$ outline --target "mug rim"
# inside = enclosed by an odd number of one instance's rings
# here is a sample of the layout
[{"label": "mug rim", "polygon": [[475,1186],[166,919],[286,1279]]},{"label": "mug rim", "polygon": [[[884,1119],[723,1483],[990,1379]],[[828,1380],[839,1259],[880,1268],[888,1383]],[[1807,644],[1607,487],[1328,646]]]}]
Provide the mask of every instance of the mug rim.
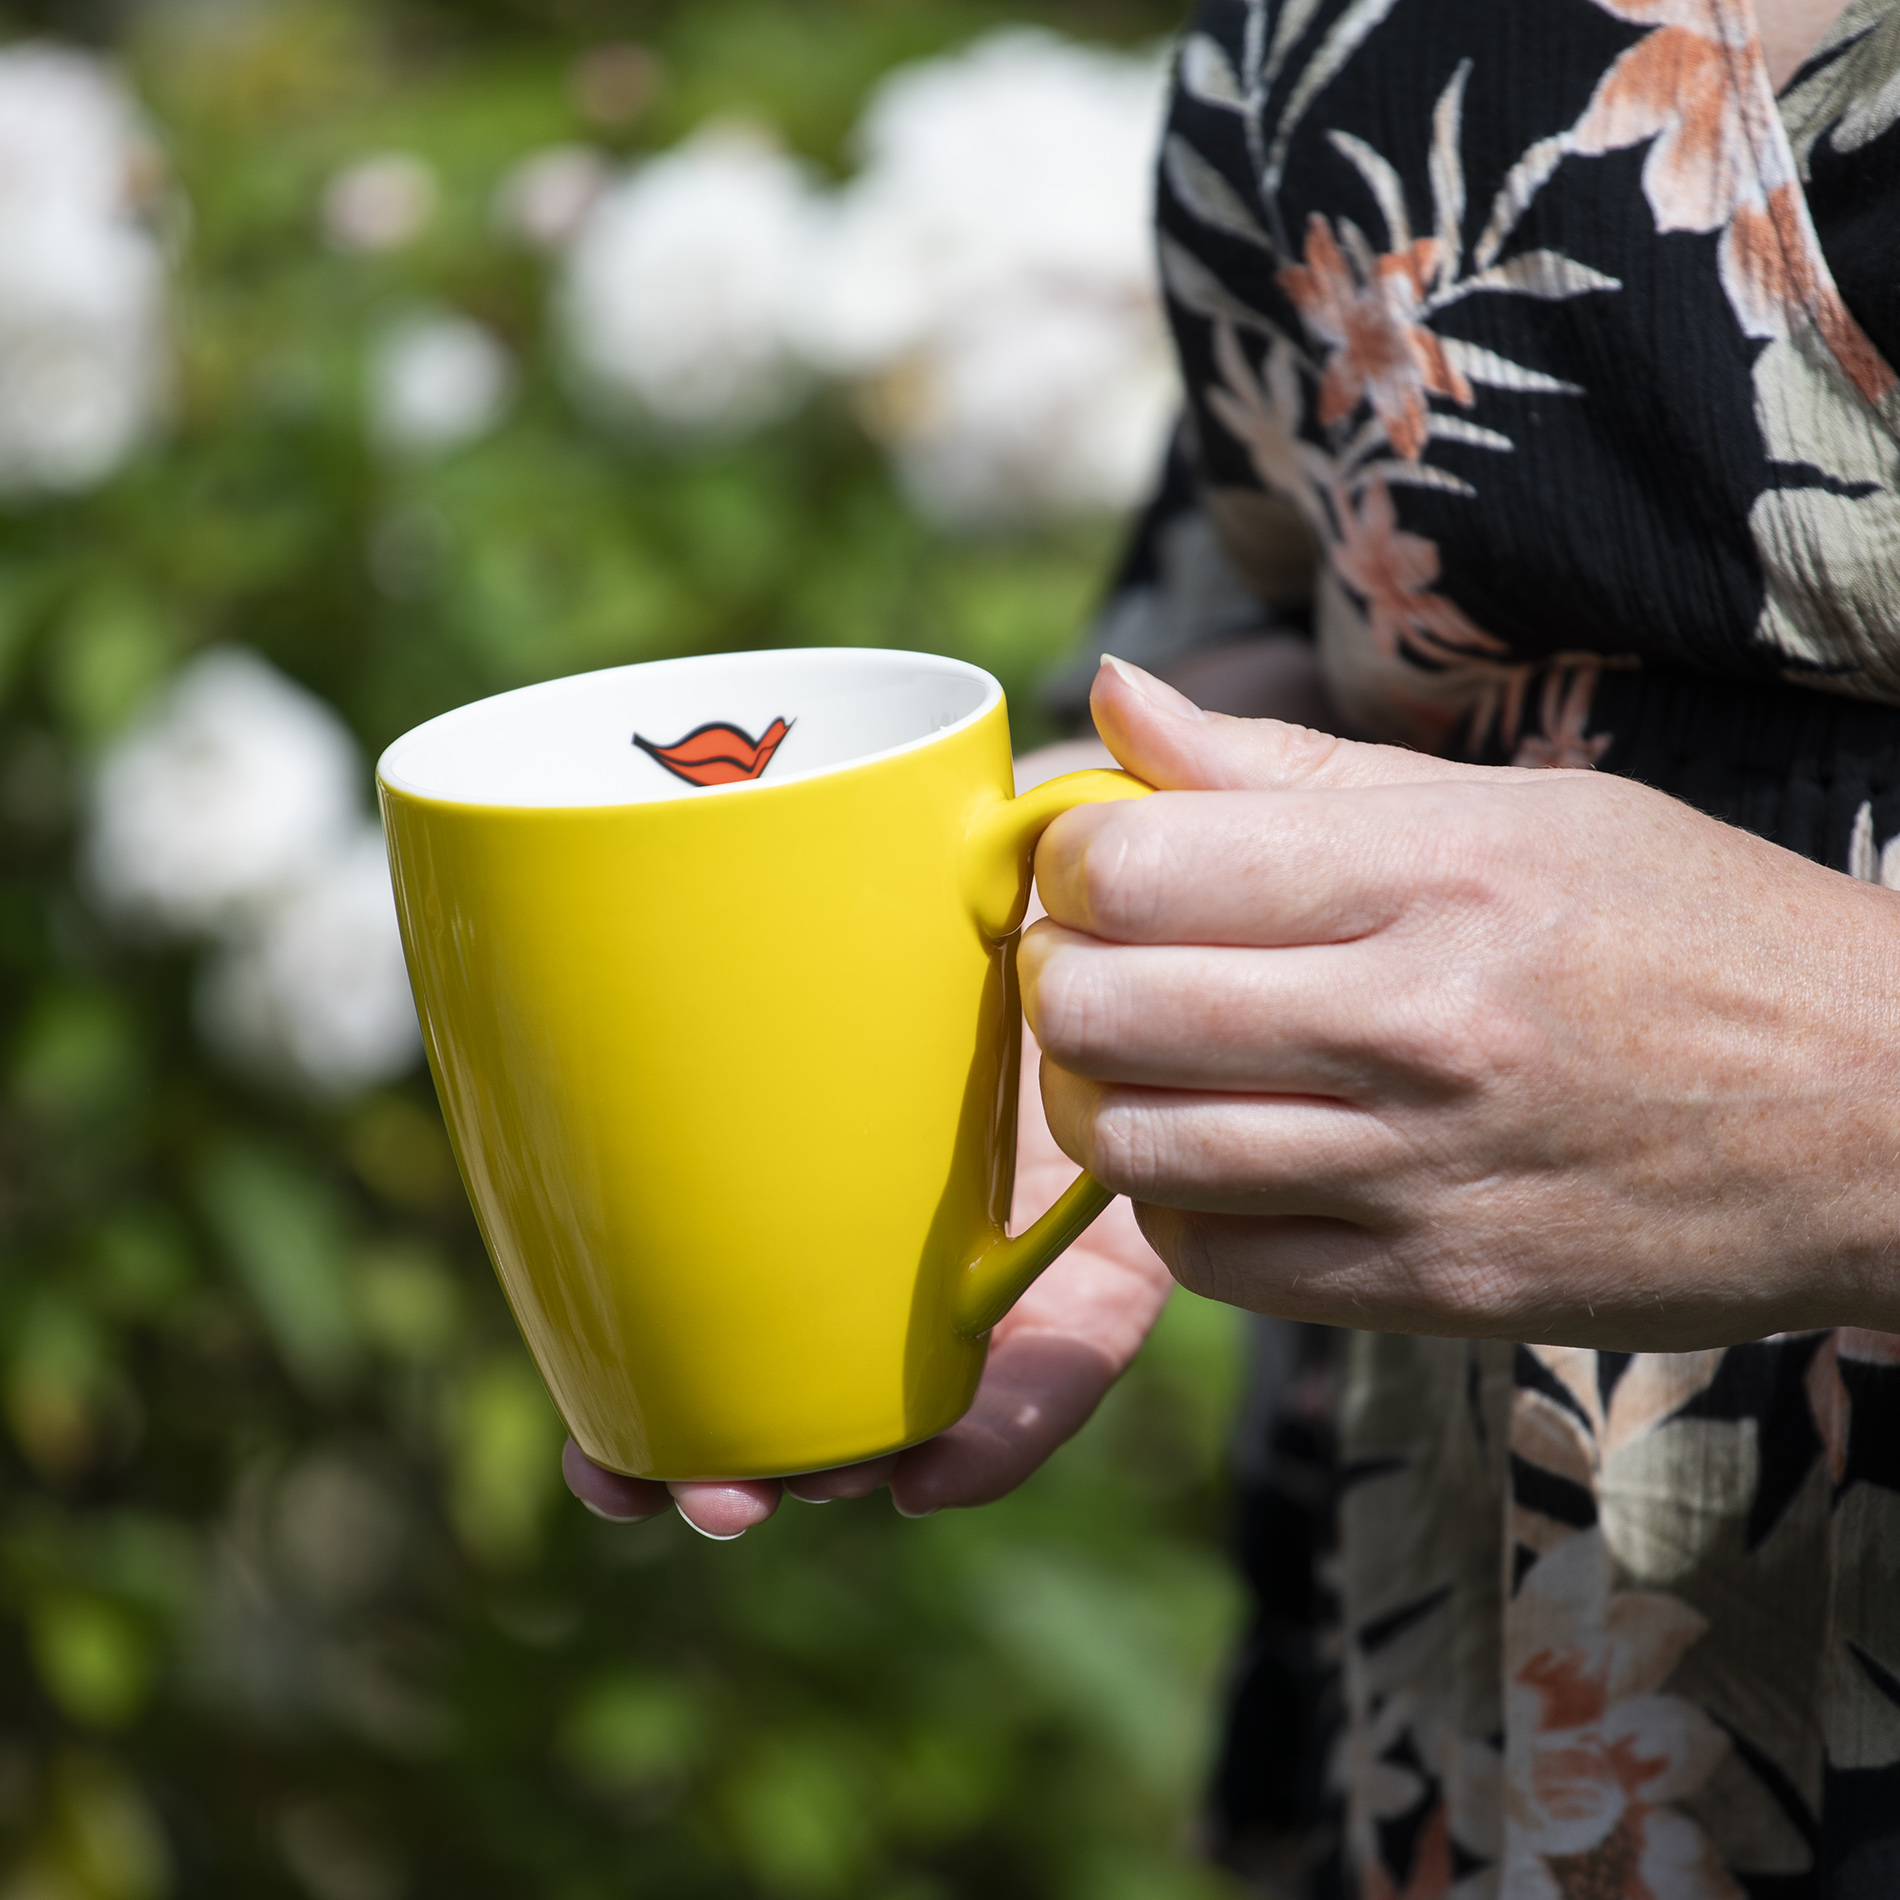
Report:
[{"label": "mug rim", "polygon": [[[389,743],[378,757],[374,777],[380,792],[416,804],[461,811],[521,814],[618,811],[673,805],[699,806],[710,798],[765,794],[875,766],[922,750],[966,731],[1005,701],[1001,683],[985,669],[954,657],[917,650],[882,647],[795,647],[685,655],[587,670],[534,682],[453,707],[414,726]],[[891,746],[834,763],[811,766],[766,781],[756,779],[700,787],[690,799],[668,794],[600,801],[554,801],[542,803],[455,797],[424,789],[399,775],[394,755],[422,735],[464,715],[500,702],[548,693],[584,680],[747,660],[804,661],[809,660],[889,663],[892,671],[960,676],[982,683],[980,702],[968,713],[945,726]]]}]

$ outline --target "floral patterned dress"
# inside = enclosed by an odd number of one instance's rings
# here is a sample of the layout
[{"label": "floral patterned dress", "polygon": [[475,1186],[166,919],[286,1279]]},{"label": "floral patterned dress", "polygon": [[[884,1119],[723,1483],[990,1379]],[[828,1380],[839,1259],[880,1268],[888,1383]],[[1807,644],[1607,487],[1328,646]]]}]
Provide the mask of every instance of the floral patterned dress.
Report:
[{"label": "floral patterned dress", "polygon": [[[1161,262],[1188,390],[1188,416],[1169,483],[1103,626],[1105,644],[1138,659],[1280,615],[1308,616],[1332,695],[1356,729],[1498,763],[1588,765],[1634,775],[1852,876],[1900,885],[1900,278],[1900,0],[1854,0],[1779,98],[1743,0],[1208,0],[1183,40],[1157,195]],[[1332,1887],[1374,1900],[1787,1900],[1900,1898],[1900,1338],[1843,1329],[1668,1356],[1353,1335],[1335,1387],[1311,1341],[1297,1342],[1259,1483],[1272,1520],[1252,1554],[1262,1601],[1250,1745],[1229,1761],[1227,1798],[1283,1820],[1333,1816]],[[1311,1636],[1336,1585],[1335,1648]]]}]

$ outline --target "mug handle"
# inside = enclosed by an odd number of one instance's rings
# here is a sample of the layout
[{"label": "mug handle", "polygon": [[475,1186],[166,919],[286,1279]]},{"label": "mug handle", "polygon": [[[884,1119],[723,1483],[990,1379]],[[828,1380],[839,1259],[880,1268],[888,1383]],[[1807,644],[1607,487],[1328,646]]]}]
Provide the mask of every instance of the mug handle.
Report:
[{"label": "mug handle", "polygon": [[[1142,797],[1155,789],[1126,772],[1098,768],[1064,775],[1038,785],[1020,796],[987,804],[971,824],[964,891],[980,930],[994,940],[1005,940],[1020,927],[1029,903],[1033,851],[1043,831],[1059,815],[1082,804]],[[1018,1236],[1003,1238],[966,1264],[954,1297],[952,1324],[958,1332],[973,1339],[988,1333],[1039,1276],[1114,1200],[1113,1192],[1083,1171],[1050,1208]]]}]

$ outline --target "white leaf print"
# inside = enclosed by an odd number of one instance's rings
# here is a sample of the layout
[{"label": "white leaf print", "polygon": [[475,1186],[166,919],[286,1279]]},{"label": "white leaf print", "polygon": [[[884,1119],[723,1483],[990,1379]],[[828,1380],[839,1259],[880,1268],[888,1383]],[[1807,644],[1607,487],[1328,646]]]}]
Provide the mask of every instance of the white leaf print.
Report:
[{"label": "white leaf print", "polygon": [[1769,487],[1756,499],[1748,520],[1767,588],[1756,637],[1801,664],[1796,678],[1892,703],[1900,699],[1900,661],[1892,641],[1893,603],[1900,592],[1900,455],[1894,424],[1852,394],[1828,346],[1812,328],[1770,344],[1753,367],[1757,417],[1767,449],[1775,461],[1810,464],[1835,479],[1834,489]]},{"label": "white leaf print", "polygon": [[1169,185],[1184,207],[1205,224],[1265,248],[1272,248],[1266,234],[1228,181],[1179,134],[1171,134],[1164,145],[1163,166]]},{"label": "white leaf print", "polygon": [[1434,207],[1435,232],[1440,245],[1436,283],[1445,286],[1456,280],[1462,257],[1462,230],[1466,204],[1465,183],[1460,152],[1463,94],[1473,62],[1468,58],[1461,62],[1439,97],[1433,112],[1433,137],[1428,164]]},{"label": "white leaf print", "polygon": [[1616,291],[1622,287],[1619,280],[1549,249],[1523,252],[1504,263],[1478,272],[1457,287],[1460,294],[1488,291],[1505,291],[1553,301],[1600,291]]},{"label": "white leaf print", "polygon": [[1412,244],[1412,233],[1402,184],[1394,168],[1370,146],[1352,134],[1335,130],[1327,132],[1328,141],[1352,163],[1365,181],[1378,206],[1387,228],[1386,252],[1405,250]]},{"label": "white leaf print", "polygon": [[1245,450],[1264,487],[1292,503],[1323,541],[1331,530],[1318,494],[1332,485],[1334,470],[1325,455],[1297,435],[1301,411],[1299,376],[1292,344],[1276,334],[1269,346],[1264,378],[1256,382],[1231,322],[1216,320],[1213,352],[1223,380],[1206,391],[1210,412]]},{"label": "white leaf print", "polygon": [[1510,1455],[1587,1490],[1594,1491],[1597,1475],[1595,1450],[1591,1434],[1573,1413],[1541,1392],[1521,1387],[1512,1394]]},{"label": "white leaf print", "polygon": [[1203,103],[1235,110],[1244,109],[1246,102],[1237,77],[1224,49],[1207,34],[1196,33],[1189,36],[1182,49],[1180,68],[1182,85],[1189,95]]},{"label": "white leaf print", "polygon": [[1378,256],[1366,235],[1351,218],[1341,217],[1338,221],[1338,234],[1340,242],[1356,269],[1361,282],[1370,283],[1376,280],[1378,268]]},{"label": "white leaf print", "polygon": [[1659,1426],[1709,1386],[1727,1356],[1724,1347],[1677,1353],[1647,1353],[1634,1356],[1612,1390],[1600,1439],[1605,1457]]},{"label": "white leaf print", "polygon": [[1900,17],[1890,13],[1884,23],[1868,36],[1868,64],[1888,67],[1885,82],[1865,96],[1859,98],[1847,109],[1828,141],[1834,150],[1848,154],[1875,140],[1900,120]]},{"label": "white leaf print", "polygon": [[1533,143],[1515,163],[1499,188],[1484,230],[1473,253],[1473,268],[1483,271],[1494,262],[1538,191],[1551,178],[1568,149],[1567,134],[1558,134]]},{"label": "white leaf print", "polygon": [[1900,1757],[1900,1713],[1862,1660],[1869,1657],[1889,1676],[1899,1663],[1892,1634],[1891,1605],[1892,1580],[1900,1563],[1900,1497],[1880,1484],[1862,1482],[1851,1486],[1840,1501],[1830,1535],[1836,1549],[1854,1553],[1850,1563],[1843,1563],[1829,1595],[1827,1643],[1823,1675],[1816,1689],[1830,1765],[1849,1770],[1888,1766]]},{"label": "white leaf print", "polygon": [[1350,469],[1364,457],[1390,444],[1383,420],[1375,413],[1358,429],[1339,457],[1341,467]]},{"label": "white leaf print", "polygon": [[1355,473],[1351,487],[1356,491],[1375,477],[1382,478],[1389,486],[1409,486],[1430,489],[1470,498],[1476,496],[1478,490],[1448,472],[1426,463],[1417,463],[1401,460],[1384,460],[1369,464]]},{"label": "white leaf print", "polygon": [[1270,88],[1283,66],[1288,55],[1311,24],[1318,11],[1320,0],[1289,0],[1278,19],[1261,76],[1262,91]]},{"label": "white leaf print", "polygon": [[1572,394],[1584,394],[1580,386],[1512,362],[1480,346],[1452,338],[1441,338],[1441,346],[1446,358],[1470,381],[1491,387],[1515,391]]},{"label": "white leaf print", "polygon": [[1273,325],[1229,291],[1205,264],[1165,234],[1160,235],[1157,248],[1163,279],[1170,294],[1186,308],[1207,318],[1226,321],[1243,328],[1277,334]]},{"label": "white leaf print", "polygon": [[1884,847],[1876,847],[1870,802],[1864,800],[1857,811],[1850,836],[1849,872],[1852,877],[1865,881],[1877,882],[1890,889],[1900,887],[1900,833],[1889,839]]},{"label": "white leaf print", "polygon": [[[1297,81],[1278,119],[1263,182],[1264,193],[1271,199],[1278,195],[1292,138],[1309,107],[1396,5],[1398,0],[1356,0],[1333,24]],[[1276,51],[1287,28],[1288,15],[1303,11],[1310,17],[1312,9],[1304,0],[1293,0],[1275,36]]]},{"label": "white leaf print", "polygon": [[1509,437],[1456,416],[1433,413],[1428,419],[1428,432],[1431,438],[1459,442],[1469,446],[1504,452],[1514,452],[1514,444]]},{"label": "white leaf print", "polygon": [[1533,1345],[1530,1350],[1540,1363],[1560,1381],[1582,1410],[1590,1425],[1593,1434],[1600,1433],[1603,1422],[1596,1352],[1592,1349],[1567,1346]]},{"label": "white leaf print", "polygon": [[1738,1540],[1758,1486],[1760,1462],[1755,1419],[1675,1418],[1604,1453],[1604,1477],[1598,1499],[1602,1535],[1630,1582],[1672,1588],[1699,1569],[1730,1538]]},{"label": "white leaf print", "polygon": [[1857,810],[1851,832],[1848,859],[1849,875],[1857,881],[1878,881],[1878,866],[1870,801],[1863,801]]},{"label": "white leaf print", "polygon": [[[1432,439],[1459,442],[1469,446],[1501,452],[1514,452],[1514,444],[1509,437],[1454,415],[1431,413],[1427,419],[1427,434]],[[1389,438],[1383,420],[1374,414],[1360,427],[1338,457],[1338,466],[1345,470],[1354,470],[1364,458],[1389,445]]]},{"label": "white leaf print", "polygon": [[1801,176],[1807,179],[1812,147],[1824,132],[1830,148],[1843,153],[1854,151],[1889,129],[1900,116],[1900,15],[1887,0],[1853,0],[1807,63],[1804,77],[1780,98],[1781,113]]},{"label": "white leaf print", "polygon": [[1269,346],[1262,385],[1276,412],[1285,418],[1289,432],[1296,435],[1302,411],[1297,355],[1291,343],[1283,336],[1274,334]]}]

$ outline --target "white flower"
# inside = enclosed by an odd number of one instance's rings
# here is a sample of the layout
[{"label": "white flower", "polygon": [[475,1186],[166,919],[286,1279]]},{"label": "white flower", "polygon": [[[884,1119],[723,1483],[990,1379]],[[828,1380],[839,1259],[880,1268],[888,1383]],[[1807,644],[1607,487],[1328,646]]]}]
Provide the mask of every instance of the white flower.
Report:
[{"label": "white flower", "polygon": [[132,200],[133,173],[148,151],[129,97],[108,68],[92,55],[44,43],[28,43],[0,50],[0,218],[20,207],[43,209],[56,204],[83,215],[106,219],[126,211]]},{"label": "white flower", "polygon": [[166,381],[163,268],[150,234],[129,223],[79,216],[53,202],[40,211],[0,216],[0,491],[21,494],[71,492],[92,486],[112,473],[145,434],[161,403]]},{"label": "white flower", "polygon": [[1029,293],[971,310],[941,330],[933,347],[904,363],[864,408],[868,421],[894,445],[903,486],[924,515],[947,525],[982,529],[1050,516],[1126,509],[1151,486],[1179,397],[1170,362],[1155,333],[1147,305]]},{"label": "white flower", "polygon": [[493,207],[494,224],[504,233],[543,251],[559,251],[573,238],[609,181],[609,169],[604,155],[590,146],[556,145],[528,155],[509,170],[496,190]]},{"label": "white flower", "polygon": [[801,396],[805,382],[786,335],[821,213],[805,171],[753,128],[727,124],[709,128],[609,189],[595,206],[569,252],[560,303],[567,339],[584,381],[622,405],[682,431],[720,434],[760,426],[788,412]]},{"label": "white flower", "polygon": [[252,654],[226,648],[201,655],[109,751],[97,772],[82,870],[103,908],[131,923],[180,935],[227,925],[293,885],[309,866],[341,847],[362,821],[362,762],[353,738],[329,707]]},{"label": "white flower", "polygon": [[177,935],[209,935],[218,946],[198,985],[195,1013],[207,1040],[238,1067],[320,1098],[338,1098],[401,1074],[421,1050],[380,829],[364,812],[364,762],[352,736],[329,707],[251,653],[225,648],[198,657],[108,754],[98,771],[81,873],[104,908],[129,923]]},{"label": "white flower", "polygon": [[318,1098],[339,1098],[392,1079],[411,1068],[422,1048],[398,927],[381,828],[365,822],[346,846],[330,854],[230,939],[204,970],[195,999],[198,1024],[210,1043],[241,1069],[294,1086]]},{"label": "white flower", "polygon": [[803,327],[806,346],[827,363],[846,369],[873,369],[929,338],[947,311],[958,315],[988,294],[1018,290],[1025,281],[1143,287],[1151,283],[1150,177],[1164,109],[1165,71],[1158,60],[1076,45],[1038,29],[1010,29],[986,37],[960,53],[900,69],[878,86],[855,135],[862,169],[845,191],[822,269],[814,275]]},{"label": "white flower", "polygon": [[906,488],[929,514],[952,525],[975,526],[1133,503],[1151,482],[1177,398],[1150,250],[1150,174],[1164,106],[1165,72],[1159,59],[1079,46],[1039,30],[1015,29],[989,36],[959,54],[897,71],[876,92],[857,135],[863,159],[809,273],[796,324],[800,346],[814,364],[867,381],[869,425],[895,451]]},{"label": "white flower", "polygon": [[91,486],[113,472],[146,432],[161,406],[166,380],[164,272],[159,246],[133,215],[139,174],[151,157],[126,96],[101,63],[85,55],[47,46],[29,45],[0,52],[0,494],[63,493]]},{"label": "white flower", "polygon": [[450,449],[486,434],[502,416],[513,388],[513,363],[503,344],[486,327],[462,315],[425,315],[398,324],[384,336],[373,357],[370,376],[370,416],[372,432],[386,447],[400,453],[425,454]]},{"label": "white flower", "polygon": [[375,155],[355,162],[333,176],[324,190],[320,218],[329,242],[342,251],[387,252],[403,248],[420,234],[433,216],[440,192],[435,172],[425,161],[409,153],[394,152]]}]

